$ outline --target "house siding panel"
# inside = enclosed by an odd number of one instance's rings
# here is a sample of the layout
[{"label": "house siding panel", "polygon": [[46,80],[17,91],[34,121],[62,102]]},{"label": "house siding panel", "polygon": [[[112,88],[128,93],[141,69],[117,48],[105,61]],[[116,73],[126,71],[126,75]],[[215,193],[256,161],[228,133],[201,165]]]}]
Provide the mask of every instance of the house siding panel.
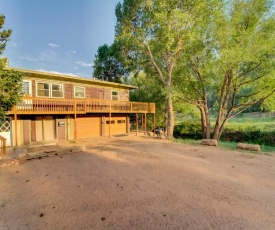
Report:
[{"label": "house siding panel", "polygon": [[86,87],[86,98],[92,98],[92,92],[91,87]]},{"label": "house siding panel", "polygon": [[35,80],[32,80],[32,96],[35,97],[36,97],[36,89],[35,86],[36,88]]},{"label": "house siding panel", "polygon": [[64,97],[67,99],[71,99],[73,98],[74,88],[73,90],[73,85],[71,84],[64,84]]}]

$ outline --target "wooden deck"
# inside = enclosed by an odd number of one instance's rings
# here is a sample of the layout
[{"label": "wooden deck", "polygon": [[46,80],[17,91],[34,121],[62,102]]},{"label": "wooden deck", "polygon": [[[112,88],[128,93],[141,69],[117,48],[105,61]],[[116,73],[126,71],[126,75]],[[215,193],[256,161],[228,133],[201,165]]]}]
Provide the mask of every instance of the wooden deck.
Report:
[{"label": "wooden deck", "polygon": [[10,111],[9,110],[8,114],[16,114],[21,115],[26,114],[75,114],[98,113],[155,113],[155,103],[136,102],[124,101],[101,100],[97,99],[67,99],[47,98],[27,97],[23,97],[21,102]]}]

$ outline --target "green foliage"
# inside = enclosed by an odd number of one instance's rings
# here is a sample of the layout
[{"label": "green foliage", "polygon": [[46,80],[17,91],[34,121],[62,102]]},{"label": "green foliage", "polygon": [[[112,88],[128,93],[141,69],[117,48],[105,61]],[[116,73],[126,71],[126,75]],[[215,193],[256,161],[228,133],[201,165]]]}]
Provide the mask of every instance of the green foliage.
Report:
[{"label": "green foliage", "polygon": [[[148,102],[155,103],[156,105],[156,122],[157,127],[165,127],[165,106],[163,102],[164,100],[165,102],[165,94],[163,91],[161,84],[159,84],[159,80],[155,78],[153,78],[149,76],[143,72],[141,72],[135,75],[131,76],[129,80],[129,84],[135,86],[137,86],[137,89],[132,90],[130,93],[130,100],[133,101]],[[153,117],[148,117],[148,122],[147,120],[148,128],[149,130],[153,129],[154,125]]]},{"label": "green foliage", "polygon": [[5,22],[5,17],[4,15],[0,15],[0,55],[2,55],[4,51],[6,46],[6,42],[8,41],[10,36],[12,32],[12,30],[10,29],[6,30],[2,30],[4,26]]},{"label": "green foliage", "polygon": [[20,101],[21,95],[20,96],[22,79],[24,74],[20,72],[8,69],[5,68],[5,64],[6,59],[0,59],[0,122],[4,120],[6,112],[8,111],[15,105]]},{"label": "green foliage", "polygon": [[[241,142],[257,144],[269,146],[275,146],[275,123],[274,118],[263,118],[265,121],[258,121],[262,119],[260,119],[256,122],[246,122],[250,120],[247,118],[239,118],[234,120],[230,123],[229,123],[221,136],[221,140],[224,141],[237,142]],[[174,132],[174,136],[177,138],[197,139],[201,139],[201,128],[199,120],[186,120],[175,126]],[[251,120],[256,120],[255,118]]]},{"label": "green foliage", "polygon": [[182,123],[175,126],[174,131],[174,137],[177,138],[181,138],[194,139],[196,140],[201,139],[202,134],[202,130],[200,121],[196,120],[189,120],[182,122]]},{"label": "green foliage", "polygon": [[[17,71],[7,69],[7,59],[0,59],[0,123],[5,119],[5,115],[7,111],[9,111],[12,107],[18,103],[20,99],[21,85],[23,74]],[[6,46],[6,42],[8,41],[10,36],[12,32],[12,30],[8,29],[10,30],[4,30],[0,31],[0,55],[3,53]],[[0,30],[4,28],[3,27],[5,22],[5,17],[4,15],[0,15]]]},{"label": "green foliage", "polygon": [[261,104],[261,108],[262,110],[266,110],[271,112],[275,112],[275,93],[274,93],[269,97]]},{"label": "green foliage", "polygon": [[[178,109],[171,102],[171,98],[195,105],[201,110],[203,134],[209,136],[209,109],[215,113],[215,126],[213,138],[219,139],[228,120],[245,110],[253,105],[260,105],[265,99],[270,98],[264,105],[270,110],[274,107],[275,71],[274,49],[275,45],[275,18],[272,10],[273,0],[198,0],[188,1],[174,0],[170,1],[164,0],[155,1],[151,0],[126,0],[116,6],[117,21],[116,28],[116,41],[121,44],[121,53],[125,56],[126,64],[133,66],[139,71],[144,70],[151,77],[157,77],[162,85],[166,96],[166,105],[167,111],[171,111],[169,107],[173,106],[174,111]],[[172,112],[166,114],[168,122],[173,118]]]},{"label": "green foliage", "polygon": [[265,0],[254,0],[248,1],[244,0],[236,1],[232,0],[230,1],[213,1],[211,6],[214,10],[206,9],[204,14],[209,17],[205,17],[200,20],[195,19],[191,29],[194,39],[189,41],[184,52],[181,53],[182,65],[177,67],[178,78],[176,78],[177,84],[177,89],[183,100],[198,106],[202,109],[207,108],[212,109],[216,116],[215,125],[214,138],[219,138],[228,120],[253,105],[261,103],[268,97],[273,98],[267,106],[271,107],[272,102],[274,102],[275,82],[275,62],[274,58],[275,36],[275,18],[271,8],[273,1]]},{"label": "green foliage", "polygon": [[94,69],[93,73],[93,77],[94,77],[100,80],[107,81],[111,82],[124,83],[126,78],[128,75],[128,71],[124,66],[119,54],[118,50],[119,48],[117,43],[115,43],[110,46],[106,44],[103,45],[98,48],[93,67]]},{"label": "green foliage", "polygon": [[201,6],[200,1],[187,1],[183,4],[182,0],[171,0],[173,1],[161,0],[156,1],[150,0],[126,0],[116,6],[116,12],[117,21],[116,28],[116,41],[120,43],[122,48],[121,52],[126,58],[127,64],[133,67],[138,71],[143,70],[150,77],[157,78],[162,86],[165,94],[165,99],[163,103],[166,107],[166,116],[165,114],[167,135],[168,138],[172,137],[174,124],[173,101],[174,69],[179,63],[180,52],[182,51],[186,43],[190,39],[188,31],[189,25],[191,21],[190,12],[186,7],[197,6]]},{"label": "green foliage", "polygon": [[240,142],[250,143],[257,144],[261,144],[273,146],[275,145],[275,131],[267,132],[257,130],[255,131],[237,131],[225,130],[222,136],[221,135],[221,140],[231,141]]}]

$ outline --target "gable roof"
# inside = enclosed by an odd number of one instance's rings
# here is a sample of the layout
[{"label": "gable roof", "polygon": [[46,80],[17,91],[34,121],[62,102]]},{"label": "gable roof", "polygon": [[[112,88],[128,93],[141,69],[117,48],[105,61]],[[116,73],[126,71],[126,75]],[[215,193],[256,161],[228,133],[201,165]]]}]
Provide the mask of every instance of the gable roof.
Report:
[{"label": "gable roof", "polygon": [[60,74],[49,72],[44,72],[40,71],[23,69],[19,68],[10,68],[8,65],[8,59],[6,58],[1,58],[4,62],[5,66],[7,69],[11,69],[25,73],[26,77],[39,78],[45,78],[54,80],[65,81],[80,83],[93,85],[118,88],[132,90],[130,89],[135,89],[138,87],[129,85],[111,82],[106,81],[96,80],[90,78],[86,78],[77,76],[73,76],[64,74]]},{"label": "gable roof", "polygon": [[134,86],[123,84],[105,81],[97,80],[92,79],[88,78],[81,77],[68,75],[62,74],[58,74],[49,72],[35,71],[33,70],[19,69],[14,68],[12,69],[20,71],[26,74],[26,77],[41,78],[45,78],[55,80],[66,81],[80,83],[94,85],[110,87],[125,89],[129,89],[129,90],[138,88],[135,86]]}]

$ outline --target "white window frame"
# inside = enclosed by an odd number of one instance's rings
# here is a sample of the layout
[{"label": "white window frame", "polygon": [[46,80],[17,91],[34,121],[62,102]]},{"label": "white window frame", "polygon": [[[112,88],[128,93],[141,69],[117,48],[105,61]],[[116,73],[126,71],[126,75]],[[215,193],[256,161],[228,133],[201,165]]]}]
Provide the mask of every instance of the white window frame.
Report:
[{"label": "white window frame", "polygon": [[28,94],[24,94],[24,92],[22,92],[23,96],[28,96],[26,95],[31,96],[32,96],[32,81],[30,80],[23,80],[22,82],[30,83],[29,84],[29,93]]},{"label": "white window frame", "polygon": [[[119,101],[119,91],[115,90],[112,90],[111,93],[111,100]],[[117,94],[117,99],[113,99],[113,92],[116,92]]]},{"label": "white window frame", "polygon": [[[64,98],[64,86],[65,85],[56,83],[40,82],[36,82],[36,95],[37,97],[48,98]],[[38,84],[48,84],[49,86],[49,96],[39,96],[38,93]],[[53,97],[52,94],[52,85],[58,85],[62,87],[62,97]]]},{"label": "white window frame", "polygon": [[[84,91],[86,91],[85,88],[85,87],[78,86],[74,86],[74,97],[77,98],[85,98],[86,96],[86,92]],[[84,92],[84,96],[83,97],[81,96],[76,96],[76,88],[82,88]]]}]

